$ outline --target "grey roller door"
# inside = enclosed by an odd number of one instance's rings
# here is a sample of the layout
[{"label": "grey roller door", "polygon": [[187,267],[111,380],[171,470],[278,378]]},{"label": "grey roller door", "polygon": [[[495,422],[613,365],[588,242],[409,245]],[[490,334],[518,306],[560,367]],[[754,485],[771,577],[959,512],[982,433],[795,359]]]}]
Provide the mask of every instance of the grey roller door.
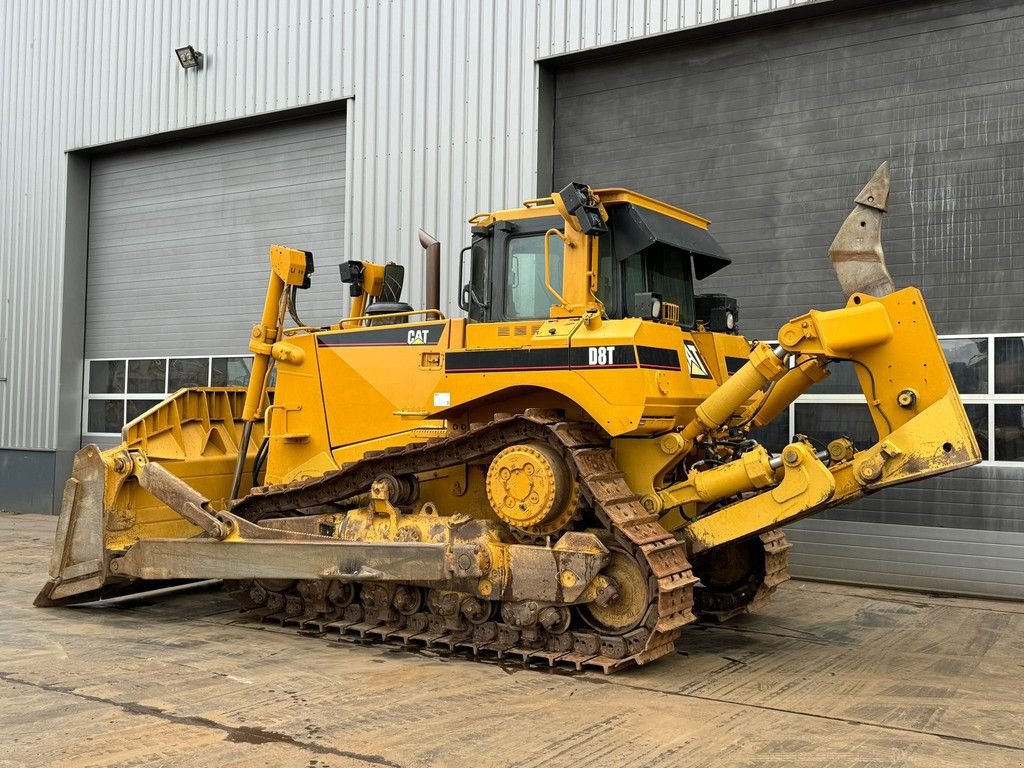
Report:
[{"label": "grey roller door", "polygon": [[314,252],[318,270],[311,290],[300,296],[303,321],[317,324],[336,321],[343,307],[343,293],[335,266],[341,260],[344,231],[345,116],[333,114],[96,157],[92,165],[85,357],[92,359],[197,355],[245,354],[251,325],[259,319],[267,282],[269,245],[276,243]]},{"label": "grey roller door", "polygon": [[[701,286],[703,291],[723,291],[739,298],[742,330],[749,337],[772,339],[779,325],[810,307],[829,308],[844,303],[826,256],[827,247],[851,206],[851,198],[883,158],[892,162],[894,188],[884,232],[886,252],[896,284],[921,286],[941,334],[1020,333],[1024,328],[1024,269],[1018,256],[1024,236],[1024,51],[1024,9],[1017,2],[978,0],[970,2],[892,2],[803,20],[616,57],[556,63],[553,172],[555,189],[570,180],[635,188],[712,218],[712,230],[733,258],[733,265]],[[803,576],[976,594],[1024,598],[1024,463],[982,467],[878,495],[792,527],[794,572]],[[1007,405],[988,410],[999,389],[979,390],[976,411],[983,438],[992,424],[996,442],[1024,388],[1017,382]]]}]

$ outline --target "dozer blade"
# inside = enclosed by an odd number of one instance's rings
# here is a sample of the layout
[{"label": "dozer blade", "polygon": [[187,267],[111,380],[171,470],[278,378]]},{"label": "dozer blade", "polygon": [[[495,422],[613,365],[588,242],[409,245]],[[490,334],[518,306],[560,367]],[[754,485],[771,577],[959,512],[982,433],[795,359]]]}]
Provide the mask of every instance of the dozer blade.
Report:
[{"label": "dozer blade", "polygon": [[106,468],[99,447],[90,445],[77,453],[74,459],[72,476],[65,485],[54,547],[49,568],[49,578],[34,601],[38,608],[85,602],[130,594],[144,589],[149,590],[161,585],[148,584],[143,587],[120,579],[108,579],[104,553],[104,499]]},{"label": "dozer blade", "polygon": [[123,549],[113,541],[105,499],[110,495],[110,472],[103,453],[92,444],[76,454],[72,475],[65,488],[48,580],[34,602],[38,608],[94,601],[164,587],[169,582],[210,578],[332,578],[341,580],[442,582],[454,576],[475,578],[481,575],[476,545],[447,544],[342,542],[314,535],[262,528],[223,512],[223,520],[235,523],[230,541],[209,536],[198,519],[210,502],[184,482],[156,464],[143,463],[138,475],[142,486],[157,493],[173,512],[189,517],[197,536],[141,538]]},{"label": "dozer blade", "polygon": [[[222,490],[231,479],[232,455],[218,451],[216,482],[211,482],[202,458],[154,462],[152,454],[127,450],[128,440],[118,448],[103,452],[91,445],[76,454],[73,475],[66,485],[49,579],[34,603],[41,607],[81,603],[153,590],[175,583],[200,579],[250,579],[398,583],[458,590],[475,589],[483,577],[495,580],[488,589],[505,600],[571,602],[593,600],[599,587],[589,588],[609,559],[608,550],[592,532],[567,532],[552,546],[507,543],[494,537],[487,527],[461,526],[470,520],[446,517],[447,535],[434,534],[433,540],[400,540],[397,535],[376,539],[348,539],[295,529],[280,519],[261,526],[223,509],[225,498],[213,501],[197,485],[206,482],[206,492]],[[395,511],[384,495],[381,523],[385,525]]]},{"label": "dozer blade", "polygon": [[[158,582],[130,579],[111,571],[111,560],[143,538],[189,538],[204,534],[204,521],[215,531],[217,521],[203,520],[201,510],[177,512],[148,489],[158,487],[142,478],[168,467],[201,497],[215,499],[218,505],[224,506],[239,449],[240,417],[244,391],[240,388],[198,388],[179,391],[123,428],[121,445],[106,451],[89,444],[75,455],[72,474],[64,489],[48,580],[34,602],[41,607],[79,603],[143,592],[166,586]],[[255,442],[246,446],[248,468],[255,453]],[[263,437],[260,429],[254,440]]]},{"label": "dozer blade", "polygon": [[880,297],[890,294],[895,290],[895,285],[886,265],[881,242],[882,217],[887,210],[890,181],[889,165],[887,161],[881,164],[872,177],[855,199],[856,205],[841,227],[829,249],[828,254],[843,291],[848,298],[857,293]]}]

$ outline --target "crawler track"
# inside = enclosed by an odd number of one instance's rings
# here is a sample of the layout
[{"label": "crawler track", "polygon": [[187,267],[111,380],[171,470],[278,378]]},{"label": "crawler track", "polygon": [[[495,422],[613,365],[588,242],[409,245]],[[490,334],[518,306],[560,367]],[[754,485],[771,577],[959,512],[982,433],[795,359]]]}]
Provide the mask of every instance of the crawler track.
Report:
[{"label": "crawler track", "polygon": [[790,578],[788,567],[788,551],[791,546],[780,528],[759,535],[760,550],[755,567],[749,572],[741,585],[730,590],[716,590],[702,584],[695,589],[695,612],[701,620],[723,622],[742,614],[755,610],[766,603],[779,586]]},{"label": "crawler track", "polygon": [[484,459],[507,445],[530,440],[545,440],[559,451],[577,477],[584,500],[610,538],[610,543],[639,562],[647,574],[649,602],[641,624],[624,634],[603,633],[582,625],[576,616],[567,630],[554,633],[537,627],[517,628],[496,620],[456,626],[428,608],[404,615],[384,608],[365,587],[332,601],[315,582],[265,586],[251,583],[234,583],[232,592],[243,608],[264,620],[359,637],[375,637],[415,645],[462,649],[477,657],[516,658],[528,662],[598,668],[608,672],[635,664],[644,664],[672,652],[682,626],[695,620],[693,587],[696,581],[686,555],[685,544],[666,531],[629,487],[604,436],[590,424],[564,421],[558,414],[532,410],[520,415],[499,415],[494,420],[448,437],[373,454],[322,477],[287,485],[260,488],[234,505],[232,511],[254,522],[265,518],[301,514],[304,508],[341,501],[366,491],[377,476],[388,474],[398,477]]},{"label": "crawler track", "polygon": [[[334,603],[311,583],[282,585],[253,592],[251,583],[233,585],[232,593],[250,615],[263,620],[359,640],[384,639],[410,646],[438,648],[482,658],[507,658],[553,666],[596,667],[608,672],[633,664],[644,664],[670,652],[682,626],[693,621],[695,612],[701,619],[725,621],[761,606],[789,576],[787,554],[790,546],[780,529],[760,535],[762,554],[756,569],[740,587],[720,592],[698,584],[681,543],[665,531],[629,488],[604,437],[590,424],[567,422],[548,412],[530,411],[523,415],[504,415],[454,436],[382,451],[324,477],[293,484],[261,488],[232,507],[235,512],[251,520],[303,514],[302,509],[343,500],[366,491],[379,474],[406,475],[484,458],[514,442],[542,439],[557,448],[577,475],[585,501],[619,548],[645,564],[652,585],[650,605],[641,627],[622,635],[603,634],[581,626],[576,619],[566,632],[552,633],[536,628],[518,629],[496,620],[475,625],[449,626],[428,608],[405,615],[385,610],[355,587],[345,604]],[[427,590],[422,590],[420,603],[429,605]]]}]

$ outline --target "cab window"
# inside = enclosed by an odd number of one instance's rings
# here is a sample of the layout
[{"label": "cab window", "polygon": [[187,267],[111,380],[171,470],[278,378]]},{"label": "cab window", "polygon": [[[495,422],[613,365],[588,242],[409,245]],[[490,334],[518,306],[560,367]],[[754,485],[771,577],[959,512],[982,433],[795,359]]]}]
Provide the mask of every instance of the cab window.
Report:
[{"label": "cab window", "polygon": [[643,292],[655,292],[661,294],[664,301],[679,305],[680,309],[680,324],[686,327],[693,327],[694,319],[693,285],[690,261],[686,253],[674,248],[658,243],[626,259],[624,266],[625,297],[631,312],[635,311],[632,305],[635,294]]},{"label": "cab window", "polygon": [[[545,285],[545,235],[539,234],[509,239],[508,245],[504,295],[504,317],[508,320],[533,319],[544,319],[548,317],[550,308],[556,301]],[[563,242],[557,237],[552,236],[549,240],[550,266],[551,286],[561,293],[563,269]]]},{"label": "cab window", "polygon": [[618,266],[613,255],[612,242],[610,235],[606,234],[600,237],[598,243],[598,278],[597,297],[602,303],[609,318],[622,318],[619,298],[616,294],[615,270]]}]

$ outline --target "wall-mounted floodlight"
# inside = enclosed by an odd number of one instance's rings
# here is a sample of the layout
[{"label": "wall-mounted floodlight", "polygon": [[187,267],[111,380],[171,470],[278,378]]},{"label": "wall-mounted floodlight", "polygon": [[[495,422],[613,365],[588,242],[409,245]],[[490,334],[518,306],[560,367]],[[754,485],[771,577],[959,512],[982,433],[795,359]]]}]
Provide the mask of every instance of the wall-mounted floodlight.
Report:
[{"label": "wall-mounted floodlight", "polygon": [[196,51],[192,45],[187,45],[178,49],[174,49],[180,64],[183,69],[201,69],[203,65],[203,53]]}]

